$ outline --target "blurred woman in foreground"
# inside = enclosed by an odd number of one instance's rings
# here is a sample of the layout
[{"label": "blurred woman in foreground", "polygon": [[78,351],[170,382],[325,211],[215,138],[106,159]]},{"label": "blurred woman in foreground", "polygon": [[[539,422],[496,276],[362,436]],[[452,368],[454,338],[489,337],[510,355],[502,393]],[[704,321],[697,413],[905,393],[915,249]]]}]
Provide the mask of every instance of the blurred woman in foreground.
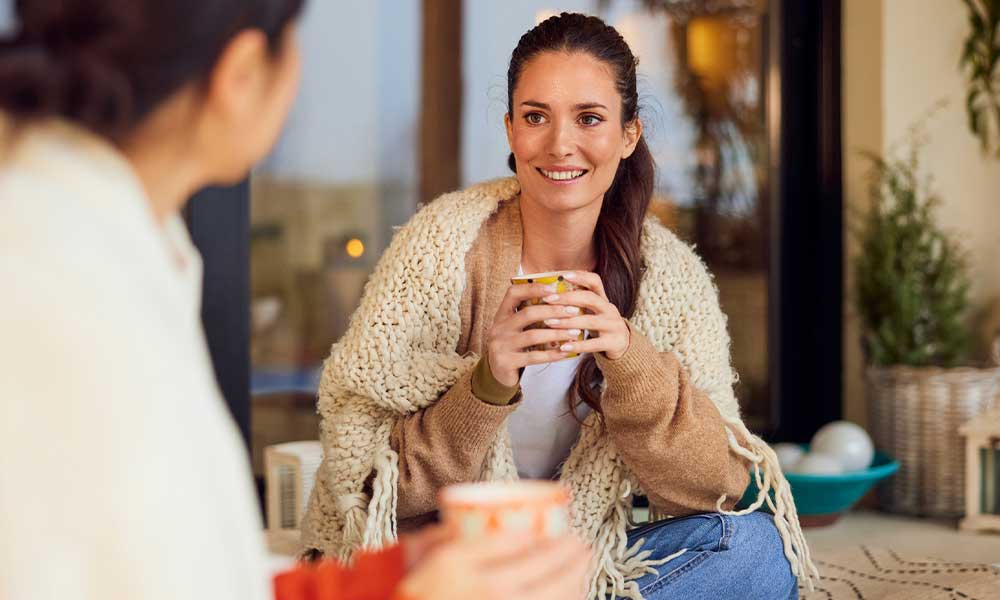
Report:
[{"label": "blurred woman in foreground", "polygon": [[[274,143],[296,92],[300,68],[295,26],[303,0],[20,0],[14,4],[18,28],[0,44],[0,303],[0,598],[188,598],[252,600],[269,596],[262,531],[243,444],[217,389],[199,320],[202,272],[200,256],[190,242],[180,212],[189,197],[205,185],[239,182]],[[470,580],[461,593],[477,593],[491,582],[481,572],[499,572],[524,597],[534,597],[526,562],[543,556],[553,570],[579,562],[585,550],[568,540],[511,557],[508,544],[493,556],[457,551],[455,542],[411,544],[407,588],[423,597],[452,598],[456,588],[441,575],[441,552],[455,560],[447,572],[461,570]]]}]

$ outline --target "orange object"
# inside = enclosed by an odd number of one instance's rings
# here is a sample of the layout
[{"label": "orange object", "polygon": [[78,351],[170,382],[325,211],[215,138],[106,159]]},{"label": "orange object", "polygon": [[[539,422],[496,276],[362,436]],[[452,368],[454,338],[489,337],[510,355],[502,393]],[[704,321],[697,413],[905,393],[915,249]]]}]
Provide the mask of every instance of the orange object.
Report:
[{"label": "orange object", "polygon": [[567,488],[556,482],[523,480],[516,482],[481,482],[448,486],[439,492],[439,505],[444,523],[459,535],[466,538],[475,538],[485,535],[500,533],[514,534],[525,533],[539,539],[560,537],[569,531],[569,512],[570,495]]},{"label": "orange object", "polygon": [[275,600],[400,600],[399,596],[393,596],[405,573],[405,559],[402,546],[396,545],[379,552],[363,552],[357,555],[353,564],[346,568],[336,561],[328,559],[315,564],[302,563],[273,577]]}]

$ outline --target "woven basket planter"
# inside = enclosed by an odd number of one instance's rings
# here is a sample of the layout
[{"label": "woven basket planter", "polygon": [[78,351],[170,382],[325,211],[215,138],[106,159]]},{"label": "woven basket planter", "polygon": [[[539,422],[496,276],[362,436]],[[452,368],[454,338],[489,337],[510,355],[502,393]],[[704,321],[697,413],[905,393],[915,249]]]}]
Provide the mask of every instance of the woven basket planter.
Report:
[{"label": "woven basket planter", "polygon": [[871,433],[876,446],[898,460],[900,467],[896,474],[877,489],[881,507],[891,512],[913,515],[957,517],[964,513],[965,444],[958,431],[960,425],[994,407],[999,405],[1000,367],[982,368],[949,368],[892,366],[884,368],[869,367],[866,373],[866,391]]}]

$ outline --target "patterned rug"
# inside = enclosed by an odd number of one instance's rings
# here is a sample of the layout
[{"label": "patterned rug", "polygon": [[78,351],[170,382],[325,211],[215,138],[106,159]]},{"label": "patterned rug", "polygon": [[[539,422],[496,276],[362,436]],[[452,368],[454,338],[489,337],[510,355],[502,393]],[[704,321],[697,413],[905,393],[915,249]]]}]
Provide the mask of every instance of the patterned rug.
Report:
[{"label": "patterned rug", "polygon": [[802,600],[1000,600],[1000,564],[965,562],[952,562],[907,556],[904,551],[860,545],[832,553],[822,553],[813,557],[822,577],[814,592],[800,591]]}]

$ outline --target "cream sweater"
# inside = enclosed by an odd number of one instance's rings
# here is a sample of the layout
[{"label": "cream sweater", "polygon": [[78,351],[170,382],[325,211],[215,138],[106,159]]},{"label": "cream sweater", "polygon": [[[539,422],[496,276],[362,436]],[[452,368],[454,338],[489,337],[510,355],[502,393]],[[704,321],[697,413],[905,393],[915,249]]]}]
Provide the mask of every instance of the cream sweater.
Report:
[{"label": "cream sweater", "polygon": [[111,145],[73,126],[54,123],[31,127],[0,160],[0,418],[0,598],[20,599],[141,600],[163,599],[264,600],[271,596],[260,516],[245,447],[216,384],[201,325],[202,262],[178,215],[161,225],[154,221],[144,190],[128,162]]},{"label": "cream sweater", "polygon": [[[520,255],[520,219],[517,207],[518,186],[515,179],[502,179],[443,196],[423,209],[399,232],[377,266],[346,334],[334,347],[321,379],[319,405],[325,454],[303,524],[303,546],[347,559],[356,547],[378,547],[395,540],[398,514],[418,515],[432,508],[433,494],[421,496],[412,483],[413,452],[403,449],[407,424],[432,417],[437,421],[495,422],[494,427],[468,426],[453,436],[468,437],[452,447],[484,447],[482,455],[464,465],[470,479],[513,479],[517,477],[504,418],[517,407],[497,407],[469,400],[471,372],[503,290],[478,275],[482,263]],[[743,426],[732,388],[734,374],[729,363],[729,341],[712,278],[692,250],[651,218],[644,226],[642,246],[646,270],[641,283],[637,308],[630,324],[635,334],[631,360],[597,359],[606,379],[603,403],[627,389],[648,356],[663,352],[662,377],[673,371],[673,403],[693,411],[703,407],[694,397],[701,395],[714,410],[690,421],[717,421],[719,430],[705,445],[729,448],[731,464],[748,461],[763,492],[748,512],[767,502],[772,507],[793,571],[809,585],[816,571],[810,560],[787,485],[771,449]],[[632,495],[641,491],[670,500],[669,476],[643,465],[643,457],[619,447],[601,413],[591,413],[562,469],[561,478],[573,491],[572,517],[575,530],[595,546],[590,597],[603,599],[606,593],[641,598],[634,581],[655,563],[641,553],[641,543],[626,549]],[[720,511],[732,506],[742,488],[732,488],[727,479],[705,475],[721,487],[713,508]],[[444,455],[428,457],[429,462],[450,460]],[[701,451],[676,447],[679,454]],[[775,502],[765,494],[774,488]],[[651,480],[655,489],[642,489]]]}]

